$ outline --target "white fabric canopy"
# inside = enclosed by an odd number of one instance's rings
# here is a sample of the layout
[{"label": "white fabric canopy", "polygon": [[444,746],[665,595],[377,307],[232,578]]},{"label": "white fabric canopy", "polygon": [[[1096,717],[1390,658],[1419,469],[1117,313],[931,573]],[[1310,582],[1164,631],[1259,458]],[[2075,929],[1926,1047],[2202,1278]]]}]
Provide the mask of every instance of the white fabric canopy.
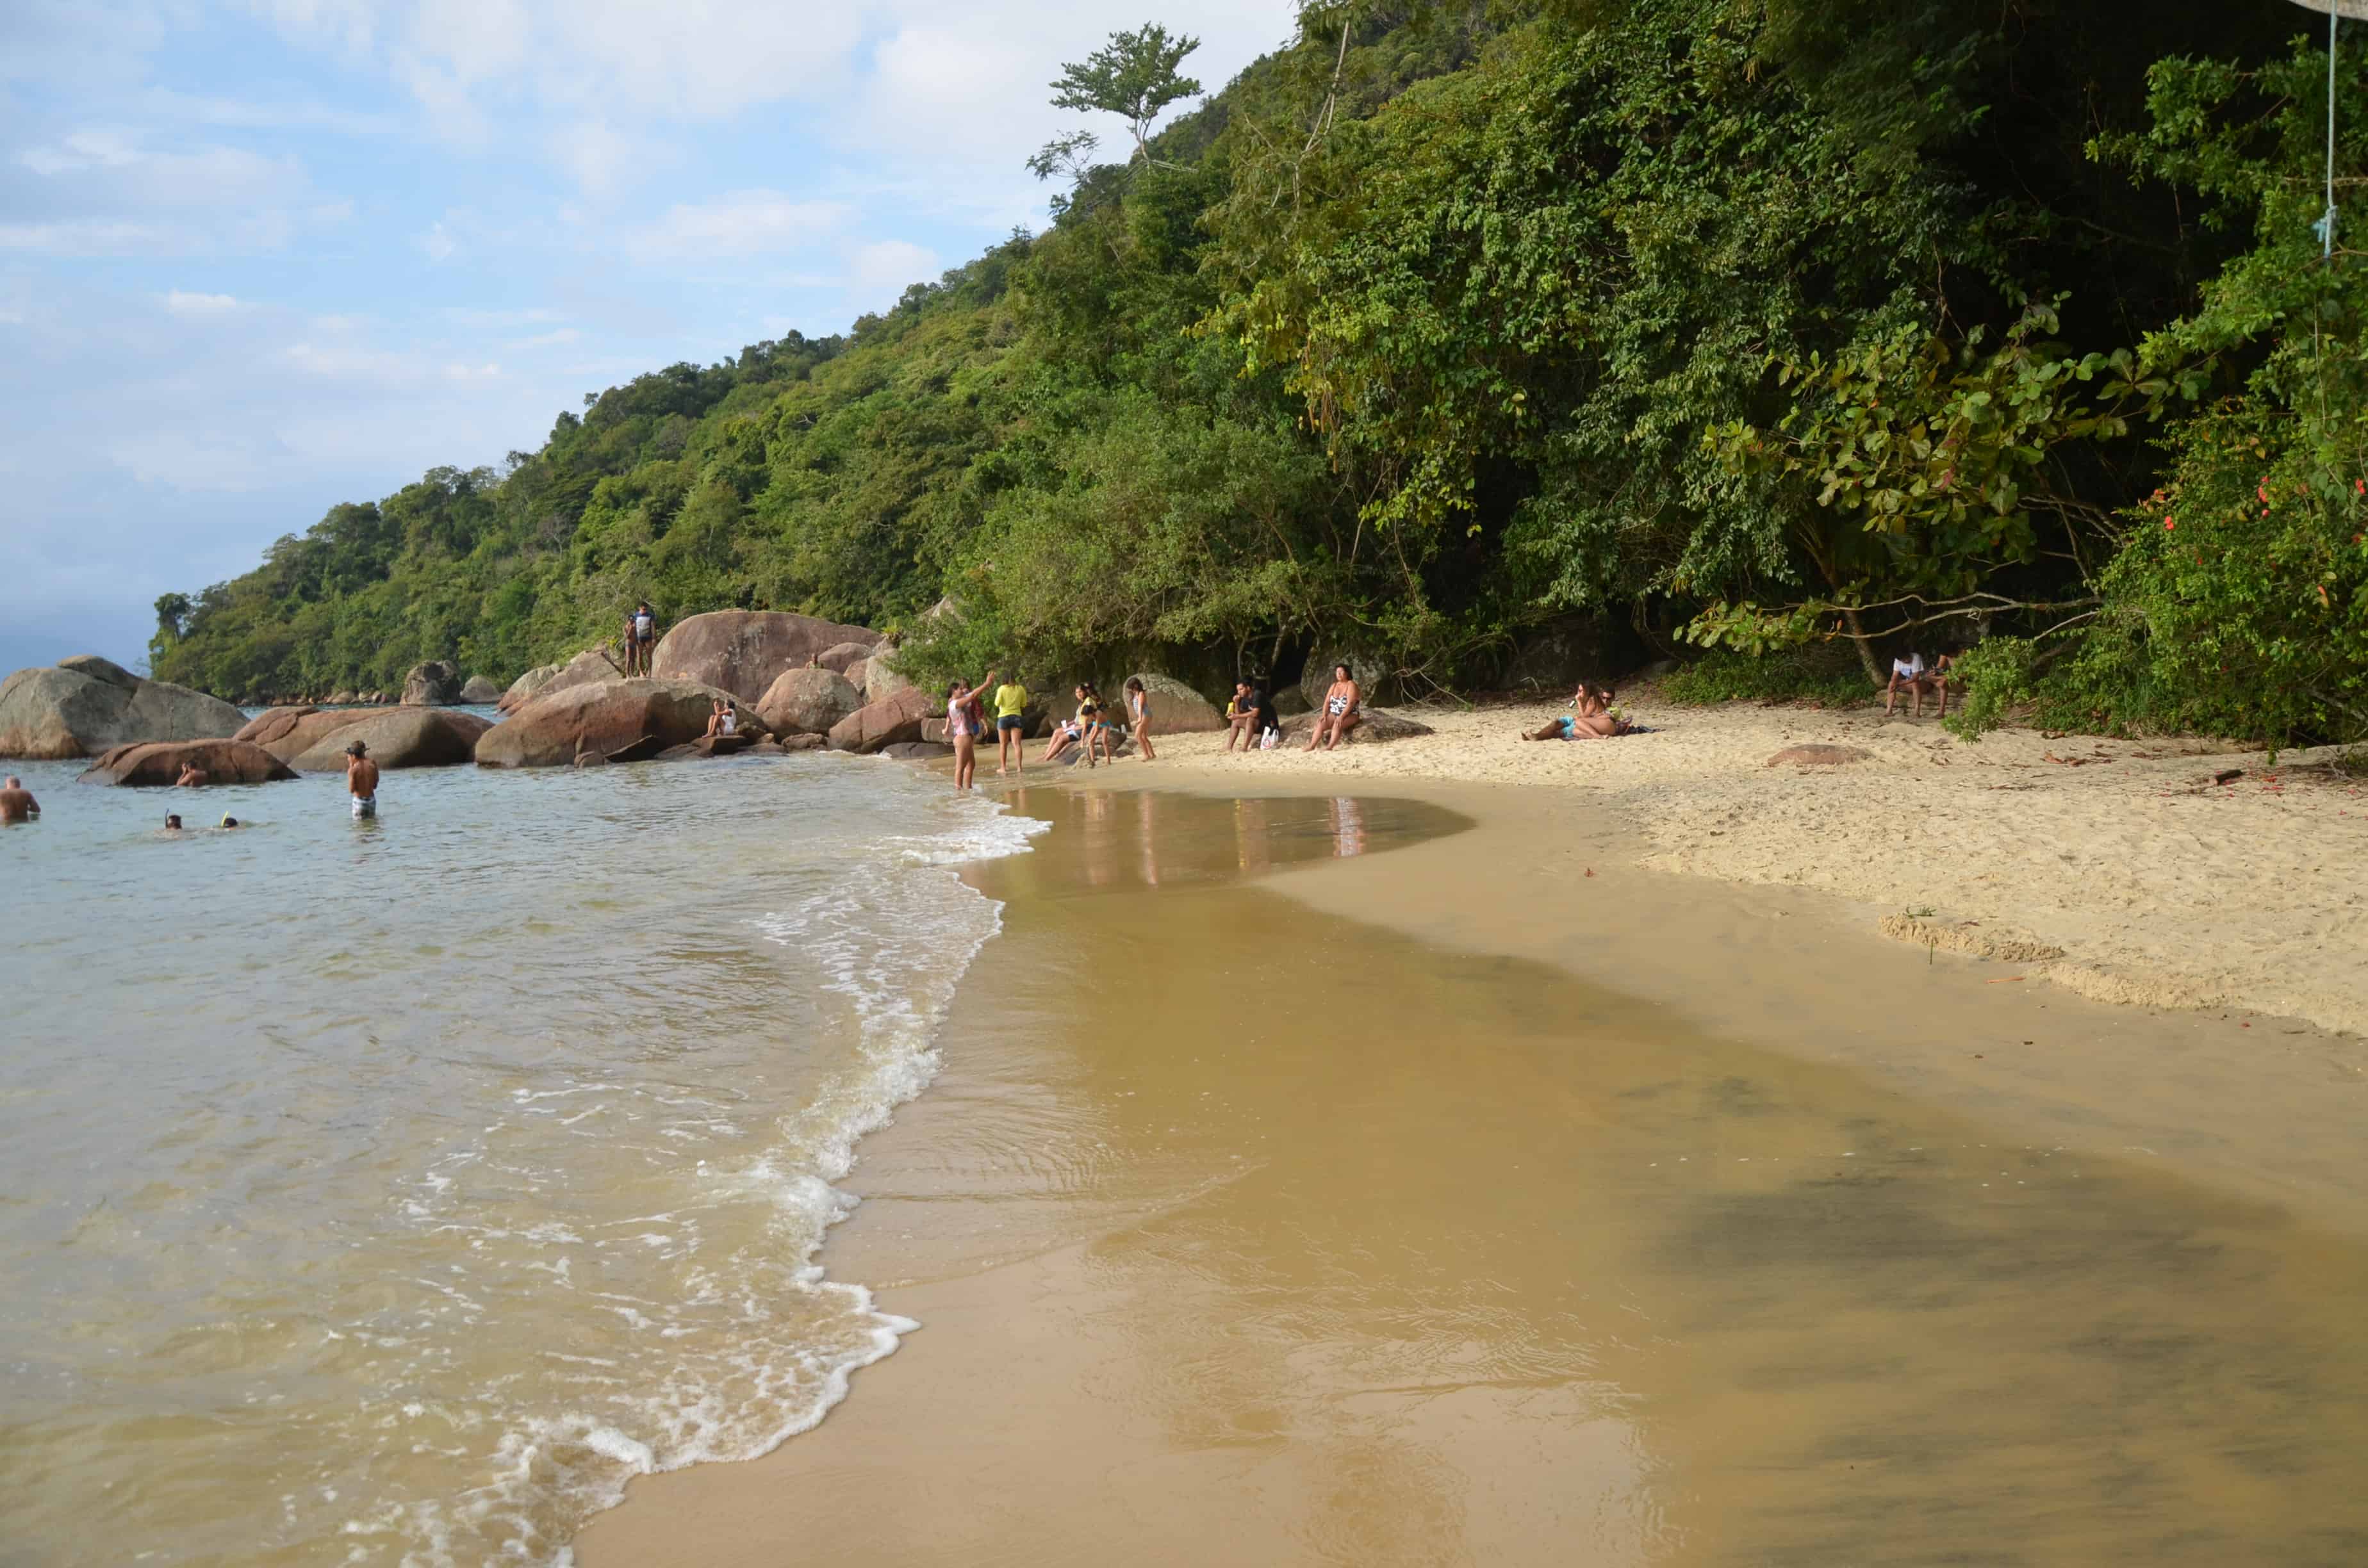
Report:
[{"label": "white fabric canopy", "polygon": [[[2368,20],[2368,0],[2334,0],[2334,9],[2342,17],[2352,19]],[[2329,9],[2328,0],[2293,0],[2294,4],[2324,16]]]}]

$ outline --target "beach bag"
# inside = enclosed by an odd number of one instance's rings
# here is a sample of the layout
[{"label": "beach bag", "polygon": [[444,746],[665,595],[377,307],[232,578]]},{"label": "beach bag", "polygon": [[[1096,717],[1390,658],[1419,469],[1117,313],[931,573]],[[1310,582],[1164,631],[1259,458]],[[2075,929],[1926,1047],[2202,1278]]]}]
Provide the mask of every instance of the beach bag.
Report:
[{"label": "beach bag", "polygon": [[1278,728],[1269,727],[1262,733],[1260,739],[1260,749],[1274,749],[1279,743],[1281,733]]}]

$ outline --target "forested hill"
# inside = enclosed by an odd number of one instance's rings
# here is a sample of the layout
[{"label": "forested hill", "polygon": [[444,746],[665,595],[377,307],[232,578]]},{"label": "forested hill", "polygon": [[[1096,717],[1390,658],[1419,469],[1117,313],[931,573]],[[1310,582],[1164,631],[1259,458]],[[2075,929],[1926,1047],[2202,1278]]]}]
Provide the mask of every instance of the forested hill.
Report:
[{"label": "forested hill", "polygon": [[[1745,687],[1916,647],[1974,647],[1975,722],[2033,702],[2055,722],[2195,725],[2290,741],[2368,731],[2368,491],[2361,272],[2345,227],[2331,263],[2316,239],[2326,52],[2304,11],[2203,0],[2116,8],[2074,0],[1559,0],[1458,5],[1359,2],[1307,6],[1298,40],[1141,143],[1055,142],[1035,165],[1059,189],[1052,230],[1014,238],[836,339],[759,344],[724,365],[675,367],[603,393],[498,472],[439,470],[379,503],[341,506],[241,579],[160,602],[155,673],[236,698],[387,686],[428,656],[501,678],[600,639],[644,596],[668,619],[721,607],[786,608],[907,631],[916,670],[1013,657],[1044,672],[1160,662],[1184,672],[1291,667],[1315,649],[1353,649],[1412,686],[1494,684],[1541,629],[1610,628],[1643,647],[1712,654]],[[1139,120],[1190,95],[1189,42],[1151,28],[1079,43],[1061,98]],[[2343,178],[2368,162],[2368,28],[2341,55]],[[919,620],[945,595],[962,614]]]}]

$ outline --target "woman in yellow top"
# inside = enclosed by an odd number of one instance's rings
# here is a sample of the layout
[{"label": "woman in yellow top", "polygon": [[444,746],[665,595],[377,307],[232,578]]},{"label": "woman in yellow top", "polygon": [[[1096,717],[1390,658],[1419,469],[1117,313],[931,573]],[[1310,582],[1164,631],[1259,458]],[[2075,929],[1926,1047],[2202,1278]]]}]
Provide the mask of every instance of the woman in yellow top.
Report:
[{"label": "woman in yellow top", "polygon": [[999,748],[998,775],[1004,774],[1014,767],[1024,775],[1024,713],[1030,697],[1028,689],[1015,678],[998,686],[993,693]]}]

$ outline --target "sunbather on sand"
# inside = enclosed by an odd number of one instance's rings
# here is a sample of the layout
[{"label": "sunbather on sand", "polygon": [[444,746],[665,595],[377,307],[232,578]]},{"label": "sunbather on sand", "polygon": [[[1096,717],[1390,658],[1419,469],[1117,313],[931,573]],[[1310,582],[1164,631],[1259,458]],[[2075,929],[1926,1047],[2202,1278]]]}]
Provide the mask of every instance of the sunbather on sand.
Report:
[{"label": "sunbather on sand", "polygon": [[1522,733],[1525,740],[1535,741],[1610,738],[1628,732],[1628,721],[1612,715],[1610,705],[1614,694],[1610,688],[1581,682],[1573,695],[1573,713],[1554,720],[1534,731]]}]

